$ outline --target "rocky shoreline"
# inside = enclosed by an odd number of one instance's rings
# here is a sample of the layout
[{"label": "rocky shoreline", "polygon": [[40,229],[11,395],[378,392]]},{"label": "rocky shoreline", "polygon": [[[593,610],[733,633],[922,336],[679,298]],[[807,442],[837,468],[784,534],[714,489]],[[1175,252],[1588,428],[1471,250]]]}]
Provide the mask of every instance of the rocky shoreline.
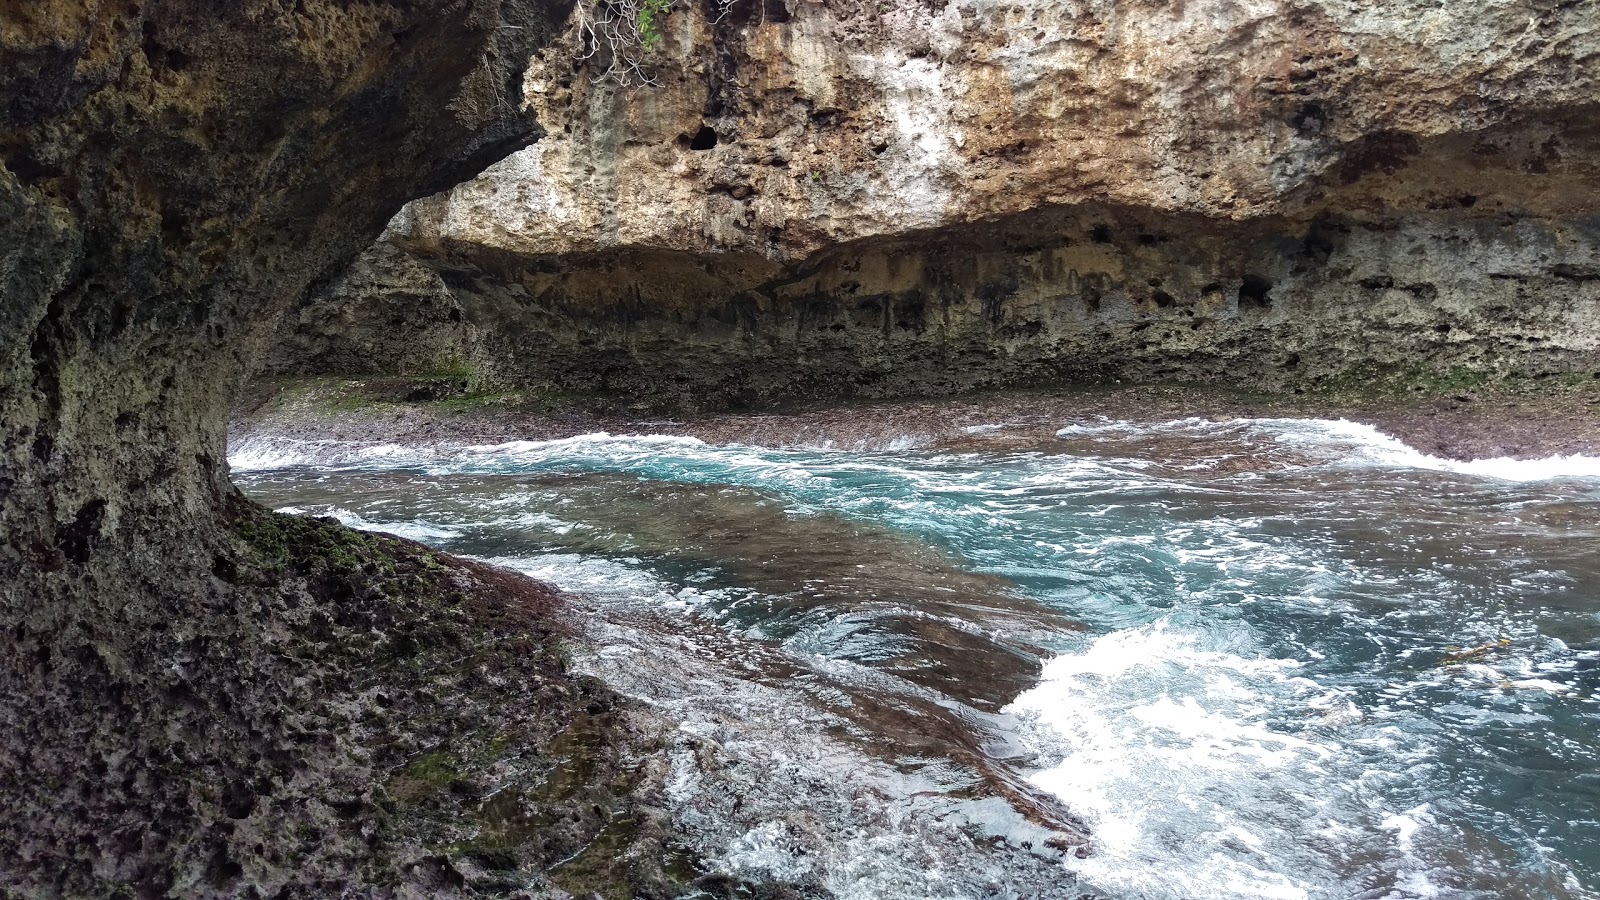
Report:
[{"label": "rocky shoreline", "polygon": [[[482,728],[463,731],[376,780],[405,801],[428,800],[411,856],[431,865],[429,888],[456,886],[463,895],[489,894],[520,881],[533,897],[552,887],[579,896],[832,897],[826,873],[863,865],[951,865],[964,870],[955,885],[1001,883],[1025,896],[1099,896],[1060,863],[1095,853],[1092,832],[1061,801],[1029,784],[1011,758],[993,753],[994,736],[976,711],[994,713],[1037,681],[1038,664],[1029,653],[1000,654],[961,631],[916,618],[911,633],[968,651],[949,669],[933,668],[974,693],[951,699],[919,683],[917,670],[896,678],[859,680],[708,620],[664,613],[644,597],[632,604],[557,592],[537,580],[429,551],[439,565],[499,576],[504,582],[478,599],[469,629],[489,610],[525,594],[547,598],[537,623],[544,639],[525,645],[534,660],[556,652],[564,663],[558,671],[535,673],[530,682],[554,696],[535,716],[552,733],[537,740],[481,740]],[[258,386],[256,417],[236,415],[234,439],[357,440],[399,439],[434,444],[533,434],[556,436],[614,420],[599,412],[497,421],[445,400],[353,403],[327,394],[334,384],[300,382]],[[750,870],[737,862],[738,847],[778,834],[785,855],[816,862],[804,872]],[[495,726],[506,704],[458,689],[436,697],[443,707],[462,706]],[[862,849],[838,838],[839,832],[869,836],[875,864],[851,856]],[[594,796],[595,806],[552,819],[546,808]],[[383,430],[401,406],[417,414],[401,435]],[[584,842],[565,860],[542,853],[552,840]],[[368,384],[375,392],[420,391],[430,384]],[[778,528],[773,540],[794,546],[807,542]],[[894,549],[865,536],[882,561]],[[775,730],[791,755],[770,753]],[[933,572],[940,590],[948,590],[952,572]],[[414,548],[380,534],[363,539]]]},{"label": "rocky shoreline", "polygon": [[[1455,460],[1600,454],[1600,377],[1583,376],[1453,384],[1441,381],[1375,384],[1349,390],[1299,394],[1269,394],[1198,385],[1107,385],[884,402],[798,406],[759,413],[725,413],[678,416],[631,408],[613,398],[554,398],[534,392],[474,395],[453,379],[260,379],[250,387],[230,422],[231,440],[254,437],[420,444],[480,444],[516,440],[550,440],[603,431],[691,436],[713,443],[757,443],[775,446],[827,444],[868,449],[911,440],[916,446],[1021,449],[1048,439],[1063,425],[1115,421],[1146,423],[1193,417],[1216,419],[1274,417],[1346,419],[1371,425],[1425,454]],[[973,428],[998,423],[1012,424],[1002,433]]]},{"label": "rocky shoreline", "polygon": [[[435,443],[545,438],[624,428],[747,442],[1036,446],[1065,423],[1205,415],[1343,415],[1371,422],[1427,453],[1463,457],[1597,452],[1600,130],[1595,127],[1597,29],[1586,4],[1481,5],[1459,0],[939,4],[840,2],[730,4],[724,17],[681,8],[662,23],[658,90],[623,90],[588,68],[567,0],[263,0],[249,3],[0,3],[0,635],[0,896],[672,896],[702,877],[662,816],[661,720],[564,665],[556,599],[532,582],[335,524],[266,512],[231,482],[226,445],[251,436]],[[1549,377],[1269,397],[1185,388],[1116,387],[933,400],[896,399],[1082,380],[1189,379],[1292,389],[1414,367]],[[422,378],[245,383],[278,344],[280,373],[381,372]],[[675,400],[772,412],[667,417],[648,403]],[[384,232],[412,257],[351,269]],[[709,895],[785,897],[784,888],[701,882]],[[781,408],[794,397],[877,404]],[[807,813],[801,784],[772,803]]]}]

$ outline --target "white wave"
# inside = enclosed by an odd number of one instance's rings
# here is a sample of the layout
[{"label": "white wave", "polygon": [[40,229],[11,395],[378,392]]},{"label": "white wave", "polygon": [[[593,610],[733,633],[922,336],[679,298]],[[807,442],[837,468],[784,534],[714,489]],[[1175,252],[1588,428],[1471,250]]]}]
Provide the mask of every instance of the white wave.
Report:
[{"label": "white wave", "polygon": [[732,842],[718,861],[717,869],[745,873],[753,873],[788,881],[798,880],[813,870],[814,862],[806,856],[804,850],[782,821],[767,821],[747,831]]},{"label": "white wave", "polygon": [[272,438],[252,437],[235,446],[230,446],[227,458],[230,468],[236,472],[284,468],[308,464],[314,460],[319,447],[327,442]]},{"label": "white wave", "polygon": [[1172,432],[1221,436],[1232,435],[1265,437],[1300,450],[1324,453],[1332,459],[1398,468],[1427,470],[1512,481],[1532,481],[1562,478],[1600,478],[1600,456],[1560,455],[1531,459],[1500,457],[1461,461],[1425,454],[1370,424],[1343,419],[1287,418],[1237,418],[1218,421],[1195,417],[1143,425],[1119,420],[1096,425],[1069,425],[1056,432],[1058,437]]},{"label": "white wave", "polygon": [[464,447],[457,457],[441,465],[451,471],[475,471],[557,464],[584,464],[611,470],[636,471],[648,467],[660,478],[692,477],[697,469],[710,464],[718,470],[718,478],[727,477],[730,483],[746,483],[751,480],[740,475],[754,475],[757,482],[810,482],[815,478],[804,465],[795,461],[795,452],[734,444],[709,444],[697,438],[656,434],[614,435],[603,431],[566,438],[543,441],[520,441]]},{"label": "white wave", "polygon": [[460,536],[460,532],[456,529],[434,525],[420,520],[413,522],[364,523],[346,523],[361,529],[387,533],[399,537],[423,543],[453,539]]},{"label": "white wave", "polygon": [[385,467],[411,464],[434,456],[436,452],[428,448],[390,443],[329,440],[306,440],[273,436],[252,436],[229,448],[228,461],[231,470],[238,472],[258,471],[307,466],[348,466],[380,464]]},{"label": "white wave", "polygon": [[1305,847],[1309,823],[1356,819],[1361,833],[1395,851],[1392,838],[1370,821],[1370,809],[1343,810],[1338,805],[1348,752],[1342,744],[1312,732],[1288,733],[1272,723],[1292,717],[1312,726],[1331,701],[1327,692],[1301,674],[1294,660],[1259,658],[1201,646],[1201,637],[1159,623],[1097,637],[1080,653],[1058,657],[1046,665],[1039,685],[1021,695],[1008,710],[1037,722],[1040,757],[1060,760],[1032,777],[1087,820],[1096,841],[1096,854],[1072,866],[1084,877],[1118,895],[1157,898],[1225,897],[1282,900],[1320,896],[1339,877]]},{"label": "white wave", "polygon": [[[442,472],[514,471],[543,466],[590,471],[628,472],[651,480],[720,484],[800,494],[815,494],[829,491],[842,480],[855,481],[857,490],[870,490],[883,497],[907,491],[935,487],[921,480],[917,470],[870,453],[758,447],[744,444],[709,444],[695,438],[660,435],[614,435],[599,433],[557,441],[512,443],[468,448],[472,456],[463,455],[439,466]],[[934,479],[944,485],[946,476],[940,474]],[[800,512],[808,511],[803,502],[795,508]],[[863,481],[876,482],[869,488]]]},{"label": "white wave", "polygon": [[901,434],[891,439],[886,446],[887,451],[902,451],[918,449],[927,445],[929,441],[926,437],[921,435]]},{"label": "white wave", "polygon": [[[1065,438],[1111,434],[1129,434],[1136,433],[1147,428],[1158,429],[1178,424],[1177,422],[1162,423],[1149,426],[1140,426],[1131,422],[1106,420],[1098,424],[1083,424],[1077,423],[1064,426],[1055,433],[1058,438]],[[1181,420],[1186,422],[1201,420]]]},{"label": "white wave", "polygon": [[1370,424],[1341,419],[1239,419],[1234,422],[1270,432],[1280,441],[1293,444],[1347,446],[1348,450],[1365,461],[1387,466],[1445,472],[1512,481],[1530,481],[1560,478],[1600,478],[1600,457],[1580,455],[1560,455],[1530,459],[1499,457],[1463,461],[1447,459],[1423,453]]},{"label": "white wave", "polygon": [[716,592],[705,592],[693,587],[675,587],[650,572],[635,560],[618,560],[572,553],[545,553],[529,557],[492,557],[484,560],[490,564],[514,570],[572,593],[587,595],[604,601],[609,606],[622,609],[663,608],[684,611],[704,605],[717,596]]},{"label": "white wave", "polygon": [[482,456],[546,458],[552,456],[568,455],[573,451],[584,451],[604,448],[608,450],[621,449],[658,449],[665,446],[685,448],[705,448],[707,444],[698,438],[655,434],[639,434],[615,435],[608,432],[594,432],[565,438],[534,441],[522,440],[484,445],[474,445],[463,448],[463,452]]},{"label": "white wave", "polygon": [[381,521],[369,519],[355,512],[334,506],[297,507],[286,506],[277,508],[277,512],[298,515],[331,516],[345,526],[362,530],[389,534],[421,543],[429,543],[454,539],[461,536],[461,530],[420,520],[408,521]]}]

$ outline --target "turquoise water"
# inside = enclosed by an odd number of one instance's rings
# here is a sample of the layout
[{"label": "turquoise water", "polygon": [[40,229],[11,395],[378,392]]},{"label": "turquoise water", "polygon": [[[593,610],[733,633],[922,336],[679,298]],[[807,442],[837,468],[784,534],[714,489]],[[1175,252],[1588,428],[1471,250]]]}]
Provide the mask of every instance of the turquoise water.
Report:
[{"label": "turquoise water", "polygon": [[1594,897],[1600,877],[1600,461],[1580,458],[1459,464],[1428,458],[1359,425],[1308,420],[1188,421],[1139,426],[1110,422],[1066,427],[1052,439],[990,451],[977,439],[1006,425],[975,429],[972,443],[871,450],[713,446],[689,438],[595,435],[559,441],[448,449],[264,441],[234,448],[236,481],[274,507],[324,515],[509,565],[618,605],[643,604],[760,642],[792,657],[879,672],[1005,725],[1008,764],[1090,827],[1094,852],[1050,862],[1112,897]]}]

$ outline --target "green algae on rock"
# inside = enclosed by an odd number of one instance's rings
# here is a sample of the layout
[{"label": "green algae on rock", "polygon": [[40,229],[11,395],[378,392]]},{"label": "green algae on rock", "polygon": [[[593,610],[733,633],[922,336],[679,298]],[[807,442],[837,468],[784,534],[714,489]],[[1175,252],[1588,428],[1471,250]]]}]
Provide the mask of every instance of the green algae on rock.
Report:
[{"label": "green algae on rock", "polygon": [[[467,894],[492,894],[562,882],[552,869],[622,821],[660,821],[666,817],[652,801],[660,771],[645,764],[658,747],[660,723],[629,708],[598,682],[569,674],[559,648],[563,635],[552,614],[561,601],[552,591],[520,576],[457,560],[395,538],[360,534],[332,523],[243,509],[244,519],[236,525],[243,569],[257,567],[283,604],[263,617],[285,675],[323,688],[310,693],[287,690],[274,699],[291,713],[290,747],[243,746],[294,762],[288,784],[261,776],[232,796],[236,811],[270,808],[272,828],[291,828],[330,855],[341,846],[366,877],[389,878]],[[600,890],[607,896],[673,897],[681,886],[651,864],[671,857],[666,828],[630,831],[636,864]],[[296,821],[319,807],[316,758],[295,758],[294,746],[308,742],[335,747],[329,765],[352,789],[327,822]],[[215,691],[195,687],[196,694],[246,709],[253,699],[236,694],[261,680],[252,677]],[[266,868],[245,849],[239,877],[250,884]],[[333,889],[346,873],[334,873],[320,884],[289,881],[296,889]],[[234,744],[214,740],[213,754]]]}]

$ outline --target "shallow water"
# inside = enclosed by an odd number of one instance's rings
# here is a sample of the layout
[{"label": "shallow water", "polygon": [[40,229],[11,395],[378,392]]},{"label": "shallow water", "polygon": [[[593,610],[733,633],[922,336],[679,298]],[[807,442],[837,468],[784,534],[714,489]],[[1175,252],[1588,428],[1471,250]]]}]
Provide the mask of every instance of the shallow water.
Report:
[{"label": "shallow water", "polygon": [[[1083,822],[1093,842],[1077,852],[1037,851],[1068,897],[1085,885],[1112,897],[1595,897],[1600,873],[1600,459],[1455,463],[1423,456],[1365,427],[1336,421],[1198,419],[1152,425],[1073,423],[1051,436],[1008,441],[1006,422],[972,429],[962,440],[923,448],[885,441],[881,450],[712,446],[691,438],[606,435],[459,449],[251,440],[233,449],[236,479],[261,502],[384,530],[518,568],[590,597],[603,612],[644,615],[698,638],[697,650],[762,690],[744,714],[789,745],[822,708],[857,745],[901,776],[930,782],[882,793],[892,823],[898,803],[926,818],[958,816],[1014,843],[1031,826],[1067,833]],[[992,874],[973,880],[907,863],[864,832],[827,854],[819,882],[843,896],[910,896],[1051,895]],[[725,836],[724,859],[778,870],[768,834],[758,825]],[[925,801],[930,792],[988,806],[980,813]],[[999,797],[1031,825],[1006,824]]]}]

